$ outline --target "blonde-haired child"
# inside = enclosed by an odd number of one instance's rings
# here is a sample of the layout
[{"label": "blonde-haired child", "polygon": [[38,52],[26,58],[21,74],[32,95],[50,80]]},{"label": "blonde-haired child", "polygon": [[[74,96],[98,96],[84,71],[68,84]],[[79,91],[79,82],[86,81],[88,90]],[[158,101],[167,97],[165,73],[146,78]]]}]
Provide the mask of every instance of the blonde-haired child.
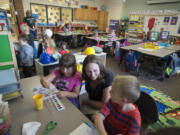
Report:
[{"label": "blonde-haired child", "polygon": [[96,126],[100,135],[119,135],[117,134],[126,135],[139,135],[140,133],[141,120],[140,113],[136,105],[132,104],[140,97],[140,89],[138,81],[136,77],[130,76],[118,76],[120,75],[116,76],[112,84],[112,89],[110,93],[111,97],[111,98],[102,108],[100,112],[100,113],[94,115],[93,118]]}]

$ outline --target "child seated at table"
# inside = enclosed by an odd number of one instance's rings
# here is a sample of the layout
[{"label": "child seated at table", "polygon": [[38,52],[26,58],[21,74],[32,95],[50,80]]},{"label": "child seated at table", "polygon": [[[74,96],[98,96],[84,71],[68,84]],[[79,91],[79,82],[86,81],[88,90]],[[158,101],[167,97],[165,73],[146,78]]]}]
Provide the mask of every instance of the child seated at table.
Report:
[{"label": "child seated at table", "polygon": [[93,116],[94,121],[100,135],[115,135],[119,134],[124,135],[140,135],[140,131],[141,121],[140,113],[136,105],[132,104],[140,97],[140,89],[138,81],[136,77],[130,76],[119,76],[119,75],[115,77],[115,78],[112,85],[112,90],[110,91],[111,99],[102,107],[101,111]]},{"label": "child seated at table", "polygon": [[77,72],[76,60],[74,55],[67,53],[69,54],[64,54],[61,58],[59,62],[59,69],[54,70],[54,71],[47,76],[42,78],[41,81],[41,83],[44,87],[49,88],[50,84],[50,82],[53,82],[55,86],[56,86],[59,91],[57,95],[60,98],[67,97],[75,106],[79,108],[79,102],[78,98],[81,85],[82,78],[80,74],[80,73]]},{"label": "child seated at table", "polygon": [[69,51],[67,48],[67,43],[66,42],[62,42],[61,45],[61,50],[60,48],[59,53],[62,55],[70,52]]}]

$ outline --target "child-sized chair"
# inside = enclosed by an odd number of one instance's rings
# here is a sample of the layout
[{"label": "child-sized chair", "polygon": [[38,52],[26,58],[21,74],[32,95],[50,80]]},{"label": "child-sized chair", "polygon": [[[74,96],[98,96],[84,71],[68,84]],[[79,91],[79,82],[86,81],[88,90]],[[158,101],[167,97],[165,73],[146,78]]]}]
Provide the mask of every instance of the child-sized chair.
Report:
[{"label": "child-sized chair", "polygon": [[140,112],[141,116],[141,126],[140,133],[141,135],[145,135],[148,127],[149,125],[155,123],[158,119],[158,109],[155,101],[151,96],[146,93],[141,91],[141,93],[140,97],[135,103],[137,106]]}]

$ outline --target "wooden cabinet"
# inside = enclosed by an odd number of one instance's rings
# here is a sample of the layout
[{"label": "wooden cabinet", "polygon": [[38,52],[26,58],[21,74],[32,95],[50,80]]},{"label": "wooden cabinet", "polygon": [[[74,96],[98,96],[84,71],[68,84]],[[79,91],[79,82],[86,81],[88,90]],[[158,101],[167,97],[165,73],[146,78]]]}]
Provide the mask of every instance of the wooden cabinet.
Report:
[{"label": "wooden cabinet", "polygon": [[77,20],[89,20],[87,21],[93,20],[97,22],[98,27],[101,31],[105,30],[105,29],[108,25],[108,12],[104,11],[99,11],[84,9],[80,8],[76,8],[75,10],[74,8],[74,19]]},{"label": "wooden cabinet", "polygon": [[97,23],[98,27],[101,31],[105,30],[108,25],[108,12],[104,11],[98,11],[98,18]]},{"label": "wooden cabinet", "polygon": [[74,19],[77,20],[97,20],[98,16],[98,11],[86,9],[79,8],[75,8],[77,9],[74,9]]}]

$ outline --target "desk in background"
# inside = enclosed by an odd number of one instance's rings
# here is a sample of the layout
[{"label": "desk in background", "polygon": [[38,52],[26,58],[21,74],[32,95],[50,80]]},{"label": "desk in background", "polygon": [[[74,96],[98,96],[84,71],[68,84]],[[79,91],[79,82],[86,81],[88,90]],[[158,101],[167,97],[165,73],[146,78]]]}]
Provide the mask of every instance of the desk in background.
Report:
[{"label": "desk in background", "polygon": [[129,51],[127,50],[131,50],[142,53],[143,54],[152,56],[162,58],[166,56],[168,56],[172,54],[173,53],[178,52],[176,51],[180,50],[180,47],[178,47],[180,46],[176,47],[173,45],[172,45],[168,47],[161,48],[157,50],[155,50],[150,51],[144,50],[139,48],[144,48],[144,44],[139,44],[135,45],[127,46],[124,47],[120,47],[121,49]]},{"label": "desk in background", "polygon": [[89,122],[87,123],[92,124],[68,99],[65,98],[61,99],[61,101],[65,107],[65,110],[63,110],[59,112],[55,109],[54,104],[51,102],[44,102],[44,106],[43,110],[39,111],[36,111],[32,97],[33,95],[33,88],[40,86],[40,80],[38,76],[34,76],[36,77],[25,78],[27,79],[22,79],[22,86],[24,94],[24,98],[18,98],[15,100],[10,102],[9,104],[11,112],[12,119],[12,123],[11,134],[14,135],[20,135],[22,132],[22,127],[24,123],[33,121],[37,121],[41,123],[42,124],[37,133],[37,135],[42,135],[42,134],[45,130],[48,122],[50,121],[54,121],[58,122],[58,126],[53,130],[49,134],[56,135],[67,135],[75,129],[84,122]]},{"label": "desk in background", "polygon": [[[84,45],[85,43],[86,42],[84,37],[93,35],[93,33],[75,33],[71,32],[67,33],[59,33],[59,32],[55,34],[55,39],[56,43],[64,41],[67,42],[70,47],[75,47]],[[76,40],[78,41],[78,45],[74,45],[73,41]]]},{"label": "desk in background", "polygon": [[[93,37],[85,37],[89,40],[96,40],[97,42],[97,40],[101,42],[109,42],[110,40],[106,38],[102,38],[98,37],[99,38]],[[121,37],[120,38],[118,37],[116,37],[114,41],[119,41],[125,39]]]},{"label": "desk in background", "polygon": [[[45,76],[49,74],[50,72],[56,68],[58,68],[59,62],[60,61],[57,61],[53,63],[47,64],[43,64],[39,62],[39,59],[35,59],[35,65],[36,71],[38,75]],[[78,53],[74,53],[76,60],[77,63],[83,63],[84,59],[85,59],[86,55],[84,55],[80,52]],[[106,53],[102,52],[103,53],[96,53],[96,56],[101,59],[103,64],[104,64],[105,67],[106,63]]]},{"label": "desk in background", "polygon": [[[148,65],[149,63],[149,68],[152,67],[154,75],[155,74],[160,74],[160,80],[163,80],[165,76],[165,70],[167,66],[171,59],[170,60],[170,55],[179,51],[180,51],[180,46],[172,45],[167,46],[169,47],[164,47],[157,50],[147,51],[149,50],[144,49],[144,44],[136,44],[138,45],[134,45],[122,47],[120,49],[127,51],[131,50],[134,51],[141,53],[142,55],[143,56],[140,58],[140,61],[142,61],[142,57],[144,60],[144,63],[142,64],[140,64],[139,69],[142,69],[146,66],[145,61]],[[152,65],[150,64],[151,60],[153,64]],[[138,70],[138,71],[139,72],[141,70]],[[123,57],[122,55],[121,57]]]}]

